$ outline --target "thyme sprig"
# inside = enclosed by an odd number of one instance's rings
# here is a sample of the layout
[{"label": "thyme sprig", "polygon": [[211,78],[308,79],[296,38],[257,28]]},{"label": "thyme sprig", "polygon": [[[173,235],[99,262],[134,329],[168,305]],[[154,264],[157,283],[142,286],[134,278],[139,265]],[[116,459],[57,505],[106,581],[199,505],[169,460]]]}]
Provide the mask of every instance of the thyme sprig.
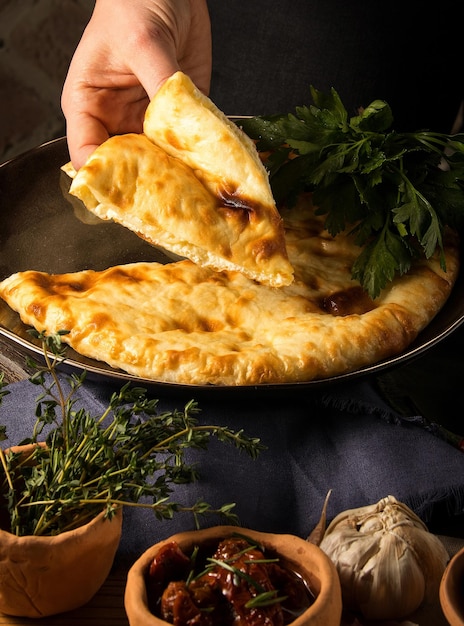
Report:
[{"label": "thyme sprig", "polygon": [[313,105],[297,107],[294,113],[246,119],[237,122],[250,137],[257,140],[258,150],[270,153],[265,162],[274,196],[278,205],[291,205],[301,191],[311,191],[319,213],[326,216],[325,227],[334,236],[348,228],[352,230],[356,243],[363,248],[352,269],[352,275],[374,299],[395,276],[408,272],[414,259],[421,256],[429,258],[438,250],[442,267],[446,269],[443,239],[445,227],[462,229],[464,222],[464,134],[449,135],[425,130],[400,133],[392,129],[394,119],[389,104],[377,99],[353,117],[349,116],[335,89],[325,94],[311,87]]},{"label": "thyme sprig", "polygon": [[[126,385],[112,395],[107,406],[99,416],[93,416],[85,407],[78,407],[78,391],[85,381],[86,372],[68,375],[64,381],[57,372],[65,359],[65,347],[61,340],[64,332],[51,335],[30,331],[43,345],[44,366],[29,358],[29,365],[35,369],[29,381],[43,389],[36,402],[35,423],[31,435],[19,444],[34,444],[33,451],[27,460],[17,453],[0,452],[3,478],[0,482],[0,491],[4,496],[12,531],[16,535],[52,535],[74,528],[87,522],[104,509],[110,519],[118,508],[126,506],[150,508],[158,519],[170,519],[178,512],[191,512],[198,528],[201,516],[215,514],[223,515],[232,523],[238,523],[232,502],[215,509],[202,500],[187,506],[171,500],[174,484],[190,484],[199,478],[195,464],[187,462],[185,454],[190,449],[206,450],[212,437],[231,445],[255,458],[264,447],[260,440],[223,426],[199,424],[196,417],[200,411],[196,401],[190,400],[182,410],[160,411],[158,399],[150,399],[145,389]],[[0,383],[0,400],[7,391],[1,378]],[[6,438],[4,426],[0,431],[0,440]],[[40,436],[45,445],[38,445]]]},{"label": "thyme sprig", "polygon": [[[208,560],[209,564],[204,573],[207,573],[216,566],[220,567],[230,572],[236,580],[241,579],[245,581],[248,585],[256,590],[257,595],[253,597],[244,604],[246,608],[260,607],[267,606],[285,601],[288,596],[278,596],[278,592],[276,589],[272,590],[265,590],[263,586],[248,573],[233,565],[233,559],[228,561],[210,557]],[[262,564],[264,563],[275,562],[275,560],[270,560],[260,559],[258,562]],[[249,564],[256,561],[244,561]]]}]

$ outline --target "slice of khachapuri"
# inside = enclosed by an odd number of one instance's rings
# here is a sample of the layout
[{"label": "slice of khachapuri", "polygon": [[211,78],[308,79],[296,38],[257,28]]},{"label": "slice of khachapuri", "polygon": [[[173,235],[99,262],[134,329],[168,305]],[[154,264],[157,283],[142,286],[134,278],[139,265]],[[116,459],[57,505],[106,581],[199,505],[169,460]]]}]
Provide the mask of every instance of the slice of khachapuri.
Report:
[{"label": "slice of khachapuri", "polygon": [[185,74],[178,72],[166,81],[149,105],[146,115],[143,134],[128,134],[111,137],[97,148],[76,174],[68,164],[62,168],[73,178],[69,192],[79,198],[92,213],[103,219],[116,221],[154,245],[160,246],[199,265],[219,271],[235,270],[258,282],[275,287],[289,285],[293,279],[293,270],[287,255],[283,223],[274,202],[267,174],[253,142],[214,105],[211,100],[202,94]]}]

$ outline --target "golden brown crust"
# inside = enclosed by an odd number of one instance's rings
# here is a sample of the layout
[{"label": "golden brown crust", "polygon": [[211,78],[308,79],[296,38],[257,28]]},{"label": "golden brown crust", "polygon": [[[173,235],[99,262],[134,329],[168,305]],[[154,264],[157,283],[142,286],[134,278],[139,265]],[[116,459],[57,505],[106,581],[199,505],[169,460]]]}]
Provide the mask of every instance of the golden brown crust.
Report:
[{"label": "golden brown crust", "polygon": [[161,246],[182,257],[187,257],[198,264],[217,269],[240,269],[251,278],[277,286],[292,281],[292,269],[287,257],[282,219],[258,206],[253,210],[239,206],[229,206],[211,194],[187,165],[167,154],[143,135],[128,134],[110,138],[94,152],[72,181],[70,192],[81,200],[90,211],[102,219],[117,221],[154,245]]},{"label": "golden brown crust", "polygon": [[76,175],[67,163],[62,169],[73,177],[70,193],[80,198],[88,209],[102,219],[117,221],[151,243],[162,247],[203,266],[219,270],[236,270],[261,283],[279,287],[293,282],[293,270],[286,251],[283,223],[274,203],[267,174],[253,142],[220,112],[210,100],[196,89],[188,77],[179,71],[167,81],[150,103],[145,120],[146,135],[131,134],[113,137],[97,148]]},{"label": "golden brown crust", "polygon": [[235,198],[246,203],[250,200],[277,214],[267,174],[253,141],[218,109],[213,102],[198,90],[189,77],[181,72],[177,72],[165,82],[150,103],[145,114],[143,130],[147,137],[172,156],[180,159],[192,168],[214,196]]},{"label": "golden brown crust", "polygon": [[116,267],[100,272],[87,271],[55,276],[32,271],[19,273],[0,283],[0,294],[27,324],[52,332],[65,329],[72,331],[65,338],[80,354],[104,361],[137,376],[154,380],[191,384],[246,385],[308,381],[346,373],[399,353],[409,345],[445,303],[456,279],[458,270],[458,245],[451,233],[446,244],[447,273],[442,272],[437,259],[419,261],[408,274],[393,281],[375,301],[370,300],[351,277],[351,265],[360,251],[347,235],[339,235],[334,239],[323,230],[321,218],[314,216],[306,203],[285,216],[287,244],[290,258],[295,269],[295,282],[291,285],[278,289],[260,285],[237,272],[216,272],[198,266],[187,260],[165,265],[142,263]]}]

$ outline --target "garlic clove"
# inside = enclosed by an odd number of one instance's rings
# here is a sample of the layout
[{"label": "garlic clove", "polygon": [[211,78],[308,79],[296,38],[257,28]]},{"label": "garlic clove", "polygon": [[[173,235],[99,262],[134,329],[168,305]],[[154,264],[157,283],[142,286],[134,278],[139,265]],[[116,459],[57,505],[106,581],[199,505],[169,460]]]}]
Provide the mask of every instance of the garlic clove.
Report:
[{"label": "garlic clove", "polygon": [[449,557],[441,541],[428,531],[427,527],[412,510],[392,496],[388,496],[375,504],[341,512],[329,525],[320,545],[321,549],[332,559],[338,569],[345,606],[361,612],[367,619],[401,619],[412,613],[424,602],[436,596],[441,578]]}]

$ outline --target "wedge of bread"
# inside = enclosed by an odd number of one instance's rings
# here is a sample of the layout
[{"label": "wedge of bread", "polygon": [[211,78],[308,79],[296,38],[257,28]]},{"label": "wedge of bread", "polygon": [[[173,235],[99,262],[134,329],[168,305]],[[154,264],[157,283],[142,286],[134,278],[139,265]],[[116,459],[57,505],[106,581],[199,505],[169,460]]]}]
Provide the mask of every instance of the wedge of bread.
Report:
[{"label": "wedge of bread", "polygon": [[218,271],[235,270],[258,282],[275,287],[289,285],[293,279],[293,269],[288,259],[282,219],[275,206],[267,174],[253,142],[204,95],[197,89],[185,74],[178,72],[166,81],[149,105],[146,114],[143,135],[131,134],[112,137],[96,149],[77,174],[68,163],[63,168],[73,179],[69,192],[83,201],[87,208],[100,218],[117,221],[151,243],[191,260],[195,263]]}]

